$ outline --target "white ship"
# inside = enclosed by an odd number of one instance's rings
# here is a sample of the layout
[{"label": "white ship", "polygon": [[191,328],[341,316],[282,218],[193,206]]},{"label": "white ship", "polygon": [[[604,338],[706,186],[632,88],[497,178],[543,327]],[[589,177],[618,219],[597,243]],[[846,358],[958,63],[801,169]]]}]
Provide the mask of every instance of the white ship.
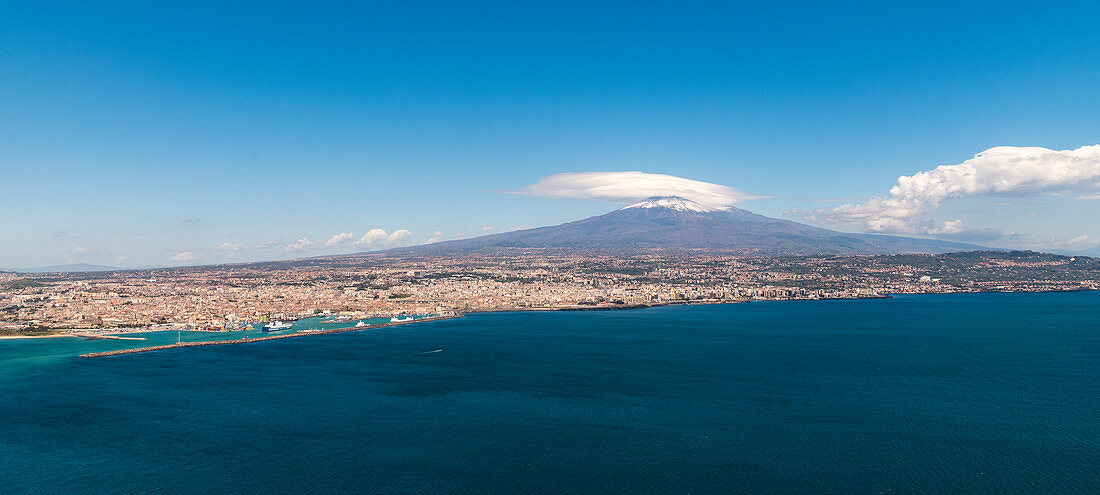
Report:
[{"label": "white ship", "polygon": [[401,317],[401,318],[394,316],[395,317],[391,317],[390,322],[393,323],[397,323],[404,322],[413,321],[414,318],[411,316]]},{"label": "white ship", "polygon": [[280,320],[274,320],[267,324],[262,327],[262,331],[267,332],[285,330],[291,328],[292,324],[279,321]]},{"label": "white ship", "polygon": [[369,325],[363,322],[364,321],[360,321],[354,326],[357,327],[365,327]]}]

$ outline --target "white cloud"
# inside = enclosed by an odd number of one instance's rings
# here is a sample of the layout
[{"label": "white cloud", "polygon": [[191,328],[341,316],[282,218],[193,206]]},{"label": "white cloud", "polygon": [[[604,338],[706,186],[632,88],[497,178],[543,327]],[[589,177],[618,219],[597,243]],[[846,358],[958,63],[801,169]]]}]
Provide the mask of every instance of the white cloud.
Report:
[{"label": "white cloud", "polygon": [[400,229],[390,233],[383,229],[373,228],[352,244],[357,247],[396,247],[404,244],[408,238],[412,235],[410,231],[405,229]]},{"label": "white cloud", "polygon": [[353,233],[348,232],[346,233],[339,233],[334,235],[324,243],[325,247],[338,247],[350,242],[354,237]]},{"label": "white cloud", "polygon": [[400,229],[390,233],[383,229],[376,228],[370,230],[365,234],[357,239],[353,232],[339,232],[322,241],[316,241],[307,236],[302,236],[292,243],[286,243],[281,239],[266,242],[257,246],[248,246],[226,242],[215,249],[226,251],[237,251],[243,248],[268,249],[277,249],[289,253],[296,253],[312,251],[324,251],[345,248],[387,248],[405,245],[412,234],[408,229]]},{"label": "white cloud", "polygon": [[443,233],[444,232],[436,230],[432,235],[425,243],[428,244],[439,242],[440,238],[443,234]]},{"label": "white cloud", "polygon": [[303,251],[311,250],[319,247],[319,243],[313,241],[308,237],[302,237],[292,244],[287,245],[282,248],[286,252]]},{"label": "white cloud", "polygon": [[171,260],[178,262],[186,262],[195,260],[196,256],[192,252],[188,251],[183,251],[171,257]]},{"label": "white cloud", "polygon": [[1045,250],[1069,250],[1086,249],[1100,244],[1100,240],[1092,238],[1087,235],[1082,235],[1070,238],[1061,238],[1055,237],[1040,239],[1029,244],[1028,247],[1032,249]]},{"label": "white cloud", "polygon": [[926,233],[935,235],[956,234],[964,233],[967,230],[962,227],[962,220],[958,219],[957,220],[944,222],[941,227],[931,227],[926,230]]},{"label": "white cloud", "polygon": [[385,241],[389,234],[383,229],[375,228],[370,230],[354,243],[356,247],[368,247]]},{"label": "white cloud", "polygon": [[390,246],[399,246],[405,244],[412,234],[409,230],[403,229],[395,231],[388,236],[386,240],[386,244]]},{"label": "white cloud", "polygon": [[764,198],[762,196],[752,195],[728,186],[682,178],[669,175],[633,171],[629,172],[598,172],[564,173],[542,178],[538,182],[507,193],[541,197],[589,199],[620,203],[634,202],[657,196],[676,196],[685,198],[707,206],[720,207],[747,200]]},{"label": "white cloud", "polygon": [[940,166],[932,170],[900,178],[886,197],[875,197],[862,204],[846,204],[829,211],[821,210],[802,214],[806,220],[822,223],[837,223],[858,225],[865,230],[879,232],[934,233],[962,229],[958,221],[948,222],[938,227],[926,216],[948,199],[995,195],[1031,196],[1070,193],[1086,193],[1086,200],[1100,189],[1100,145],[1091,145],[1072,150],[1057,151],[1038,147],[1014,147],[1006,146],[991,148],[960,164]]},{"label": "white cloud", "polygon": [[1075,199],[1080,200],[1100,200],[1100,193],[1094,193],[1092,194],[1086,194],[1077,196]]},{"label": "white cloud", "polygon": [[482,226],[481,231],[487,233],[493,231],[494,229],[493,227],[489,225],[484,225],[486,226]]}]

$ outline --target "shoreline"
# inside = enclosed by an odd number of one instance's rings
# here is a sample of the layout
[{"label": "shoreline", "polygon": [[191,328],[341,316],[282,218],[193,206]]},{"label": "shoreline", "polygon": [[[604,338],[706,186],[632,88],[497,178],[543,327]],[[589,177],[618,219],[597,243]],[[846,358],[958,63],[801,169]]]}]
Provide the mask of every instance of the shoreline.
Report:
[{"label": "shoreline", "polygon": [[287,334],[231,340],[226,340],[187,342],[154,346],[80,354],[78,357],[84,358],[107,357],[120,355],[142,353],[176,348],[219,345],[241,344],[298,337],[333,334],[367,330],[425,322],[462,318],[462,314],[448,316],[428,317],[409,321],[382,323],[360,327],[347,327],[327,330],[307,331],[300,331]]},{"label": "shoreline", "polygon": [[121,340],[144,340],[144,338],[138,338],[120,337],[118,336],[139,333],[144,333],[157,332],[162,330],[134,329],[133,330],[116,328],[103,332],[102,329],[67,329],[63,332],[43,335],[0,335],[0,340],[23,339],[58,338],[108,339]]},{"label": "shoreline", "polygon": [[[518,312],[593,311],[609,311],[634,310],[674,306],[743,304],[754,302],[828,301],[891,299],[897,296],[920,295],[936,295],[998,293],[1023,293],[1032,294],[1078,292],[1096,292],[1096,289],[1084,289],[1020,291],[987,291],[936,293],[903,293],[844,298],[785,299],[779,300],[765,299],[712,300],[662,302],[649,304],[553,307],[533,307],[496,308],[471,310],[449,316],[429,317],[410,321],[373,324],[366,327],[346,327],[323,330],[303,330],[288,334],[228,340],[189,342],[156,346],[81,354],[79,357],[101,357],[146,352],[181,347],[190,347],[206,345],[222,345],[248,343],[287,338],[339,333],[380,328],[415,323],[460,318],[466,315],[490,313]],[[110,336],[137,333],[156,332],[157,330],[136,330],[108,331],[94,336],[69,333],[42,335],[8,335],[0,336],[0,340],[52,338],[94,338],[118,340],[145,340],[136,338],[114,337]]]},{"label": "shoreline", "polygon": [[0,335],[0,340],[32,339],[54,338],[73,337],[77,337],[76,335],[66,334],[49,334],[47,335]]}]

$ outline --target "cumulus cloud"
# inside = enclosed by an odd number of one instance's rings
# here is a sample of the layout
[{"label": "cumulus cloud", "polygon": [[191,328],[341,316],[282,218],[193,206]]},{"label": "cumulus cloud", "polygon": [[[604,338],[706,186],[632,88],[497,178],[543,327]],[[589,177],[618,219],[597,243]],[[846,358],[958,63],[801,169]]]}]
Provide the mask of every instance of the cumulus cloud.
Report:
[{"label": "cumulus cloud", "polygon": [[306,251],[319,247],[319,243],[313,241],[308,237],[303,237],[291,244],[284,246],[283,250],[287,252]]},{"label": "cumulus cloud", "polygon": [[846,204],[834,209],[800,213],[806,220],[821,223],[854,224],[867,231],[939,234],[959,233],[964,230],[959,219],[936,225],[926,216],[944,201],[959,198],[998,195],[1026,196],[1083,193],[1082,199],[1092,199],[1100,189],[1100,144],[1070,150],[1057,151],[1039,147],[1016,147],[1006,146],[991,148],[960,164],[939,166],[932,170],[901,177],[885,197],[874,197],[862,204]]},{"label": "cumulus cloud", "polygon": [[238,250],[243,247],[243,244],[237,243],[232,243],[226,242],[217,247],[217,249],[221,250],[234,251]]},{"label": "cumulus cloud", "polygon": [[389,235],[386,230],[379,228],[375,228],[370,230],[354,243],[356,247],[368,247],[385,242]]},{"label": "cumulus cloud", "polygon": [[657,196],[679,196],[710,207],[723,207],[739,202],[764,197],[745,193],[732,187],[662,174],[657,174],[632,171],[630,172],[598,172],[564,173],[542,178],[537,182],[507,193],[554,198],[567,198],[599,200],[620,203],[634,202]]},{"label": "cumulus cloud", "polygon": [[345,233],[339,233],[334,235],[330,238],[324,243],[325,247],[338,247],[350,242],[354,239],[353,233],[349,232]]},{"label": "cumulus cloud", "polygon": [[355,247],[397,247],[405,244],[407,239],[413,235],[409,230],[400,229],[388,234],[384,229],[376,228],[370,230],[355,243]]},{"label": "cumulus cloud", "polygon": [[952,221],[947,221],[938,227],[930,227],[925,231],[929,234],[936,235],[944,235],[959,234],[966,231],[962,224],[962,220],[956,220]]},{"label": "cumulus cloud", "polygon": [[407,241],[412,235],[411,231],[404,229],[399,230],[395,231],[388,236],[386,240],[386,243],[391,246],[397,246],[404,245]]},{"label": "cumulus cloud", "polygon": [[430,244],[438,242],[443,234],[443,233],[444,232],[436,230],[432,235],[425,243]]},{"label": "cumulus cloud", "polygon": [[345,247],[356,248],[386,248],[404,245],[413,234],[407,229],[400,229],[391,233],[379,228],[373,228],[357,239],[353,232],[338,233],[332,236],[324,242],[314,241],[307,237],[303,237],[294,243],[283,247],[287,252],[298,251],[304,251]]},{"label": "cumulus cloud", "polygon": [[183,251],[171,257],[171,260],[178,262],[186,262],[195,260],[196,258],[195,254],[189,251]]}]

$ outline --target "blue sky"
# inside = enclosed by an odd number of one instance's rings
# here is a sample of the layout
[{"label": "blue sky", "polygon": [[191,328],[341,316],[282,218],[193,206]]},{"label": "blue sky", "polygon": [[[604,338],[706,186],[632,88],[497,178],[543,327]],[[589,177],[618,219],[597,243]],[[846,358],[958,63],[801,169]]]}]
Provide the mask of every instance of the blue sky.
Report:
[{"label": "blue sky", "polygon": [[[393,2],[338,5],[192,2],[169,5],[77,2],[0,5],[0,249],[0,267],[80,262],[135,266],[286,258],[367,249],[568,221],[616,208],[613,202],[508,194],[554,174],[602,171],[643,171],[729,186],[763,198],[736,203],[759,213],[854,231],[873,229],[837,207],[873,207],[903,177],[962,162],[997,146],[1074,150],[1100,143],[1100,35],[1097,4],[933,3],[650,4]],[[943,197],[889,229],[914,235],[967,236],[993,246],[1080,250],[1100,244],[1099,206],[1088,181],[1033,189],[1025,176],[1019,189]],[[353,234],[327,248],[323,244],[342,232]]]}]

